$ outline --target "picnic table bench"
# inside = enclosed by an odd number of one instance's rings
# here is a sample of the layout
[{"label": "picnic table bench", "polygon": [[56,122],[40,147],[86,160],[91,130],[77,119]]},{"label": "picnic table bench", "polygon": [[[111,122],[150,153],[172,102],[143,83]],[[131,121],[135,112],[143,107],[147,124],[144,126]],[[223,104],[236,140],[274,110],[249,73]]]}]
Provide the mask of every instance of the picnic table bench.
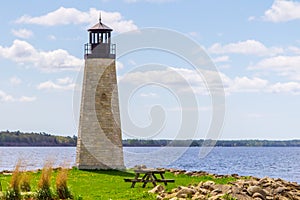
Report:
[{"label": "picnic table bench", "polygon": [[[165,174],[165,170],[153,169],[138,169],[133,171],[136,173],[134,179],[129,179],[127,178],[123,180],[126,182],[130,182],[132,183],[131,188],[135,188],[134,187],[137,182],[142,182],[143,184],[143,189],[150,181],[155,187],[157,182],[163,182],[166,186],[168,182],[175,182],[175,180],[173,179],[165,179],[164,174]],[[161,176],[159,177],[155,176],[157,175]],[[140,177],[141,175],[141,179]]]}]

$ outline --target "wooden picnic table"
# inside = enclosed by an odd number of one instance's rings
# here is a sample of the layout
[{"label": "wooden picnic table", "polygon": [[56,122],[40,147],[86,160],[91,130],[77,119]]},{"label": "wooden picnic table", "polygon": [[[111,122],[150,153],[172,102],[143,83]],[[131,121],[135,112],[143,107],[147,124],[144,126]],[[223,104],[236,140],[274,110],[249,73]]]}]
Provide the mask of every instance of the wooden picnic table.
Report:
[{"label": "wooden picnic table", "polygon": [[[175,180],[173,179],[165,179],[164,174],[165,174],[165,170],[155,169],[138,169],[133,171],[136,173],[134,179],[124,179],[125,182],[130,182],[132,183],[131,188],[134,188],[136,182],[142,182],[143,184],[143,189],[150,181],[155,187],[157,182],[163,182],[166,186],[168,182],[175,182]],[[161,177],[157,177],[158,174]],[[141,175],[141,179],[140,177]]]}]

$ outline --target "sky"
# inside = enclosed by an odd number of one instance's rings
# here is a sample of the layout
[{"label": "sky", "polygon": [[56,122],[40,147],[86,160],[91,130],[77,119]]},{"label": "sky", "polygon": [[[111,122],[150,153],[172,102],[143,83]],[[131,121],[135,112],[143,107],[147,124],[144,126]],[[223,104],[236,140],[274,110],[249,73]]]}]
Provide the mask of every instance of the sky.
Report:
[{"label": "sky", "polygon": [[[300,1],[272,0],[259,1],[231,0],[218,1],[190,0],[98,0],[72,1],[62,0],[42,1],[34,0],[22,1],[11,0],[1,6],[0,33],[0,130],[32,132],[44,132],[56,135],[72,136],[77,134],[79,105],[80,101],[82,73],[84,65],[84,44],[88,42],[88,28],[98,22],[100,11],[102,22],[112,28],[115,39],[129,31],[135,31],[149,27],[161,30],[165,30],[184,36],[187,41],[192,41],[198,44],[213,62],[222,80],[225,98],[222,128],[217,134],[217,139],[270,139],[279,140],[300,139]],[[157,50],[142,49],[117,58],[117,71],[119,86],[128,83],[143,85],[130,98],[129,105],[125,106],[121,103],[126,100],[124,96],[124,87],[119,88],[121,119],[124,138],[163,139],[175,139],[183,120],[192,120],[190,117],[183,119],[182,110],[197,109],[198,126],[191,137],[189,133],[181,138],[194,139],[209,138],[209,128],[213,121],[212,97],[205,85],[203,79],[188,62],[184,61],[180,56]],[[129,120],[139,127],[144,128],[159,118],[155,113],[163,114],[164,122],[160,130],[152,134],[132,133],[126,129]],[[173,94],[169,88],[174,88],[178,91],[185,90],[184,80],[188,82],[197,103],[195,108],[177,100],[186,94]],[[148,70],[137,72],[133,70],[145,66]],[[158,70],[152,64],[168,66]],[[143,81],[155,83],[145,85]],[[161,42],[167,38],[159,38]]]}]

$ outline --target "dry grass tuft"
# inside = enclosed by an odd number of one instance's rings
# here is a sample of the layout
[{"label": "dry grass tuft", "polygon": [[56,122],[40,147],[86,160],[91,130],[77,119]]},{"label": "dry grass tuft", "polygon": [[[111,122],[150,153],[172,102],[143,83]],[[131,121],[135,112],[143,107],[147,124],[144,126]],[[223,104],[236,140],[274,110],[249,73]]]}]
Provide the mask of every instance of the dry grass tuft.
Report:
[{"label": "dry grass tuft", "polygon": [[67,185],[68,171],[68,169],[64,168],[62,168],[57,175],[56,180],[56,189],[57,195],[58,195],[60,199],[68,199],[68,198],[72,199],[72,196]]},{"label": "dry grass tuft", "polygon": [[46,162],[42,170],[41,177],[38,184],[39,189],[48,189],[48,188],[50,189],[51,184],[52,168],[52,163],[50,162]]},{"label": "dry grass tuft", "polygon": [[42,170],[41,176],[38,184],[37,199],[42,200],[50,200],[54,199],[52,197],[51,185],[52,167],[52,162],[46,162]]},{"label": "dry grass tuft", "polygon": [[20,184],[22,175],[20,170],[21,166],[21,160],[18,160],[18,161],[13,172],[12,177],[10,182],[10,186],[9,190],[5,193],[4,199],[7,200],[19,200],[21,199]]},{"label": "dry grass tuft", "polygon": [[18,160],[18,161],[13,172],[12,177],[10,183],[10,188],[15,191],[20,191],[19,186],[20,186],[21,178],[22,175],[20,170],[21,166],[21,160]]}]

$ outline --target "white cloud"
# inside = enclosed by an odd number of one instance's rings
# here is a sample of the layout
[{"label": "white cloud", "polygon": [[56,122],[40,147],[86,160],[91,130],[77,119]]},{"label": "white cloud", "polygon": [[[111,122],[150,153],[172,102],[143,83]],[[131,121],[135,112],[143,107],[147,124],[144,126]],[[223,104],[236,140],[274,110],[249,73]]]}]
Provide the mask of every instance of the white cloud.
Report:
[{"label": "white cloud", "polygon": [[280,82],[275,84],[270,87],[270,91],[274,93],[285,93],[300,94],[300,83],[298,82],[292,82],[280,83]]},{"label": "white cloud", "polygon": [[266,47],[265,45],[258,41],[254,40],[245,40],[247,41],[242,41],[235,43],[231,43],[224,45],[217,43],[213,44],[212,46],[208,48],[209,53],[218,54],[226,54],[231,53],[249,55],[266,56],[270,56],[278,54],[283,52],[283,48],[273,47]]},{"label": "white cloud", "polygon": [[75,83],[73,83],[73,79],[72,79],[69,77],[64,77],[66,78],[57,79],[54,83],[53,81],[49,81],[43,82],[37,85],[37,89],[40,90],[74,90],[75,88]]},{"label": "white cloud", "polygon": [[257,18],[254,16],[250,16],[249,18],[248,16],[248,21],[253,21]]},{"label": "white cloud", "polygon": [[[120,79],[119,83],[124,85],[128,83],[138,86],[148,83],[161,85],[166,88],[174,89],[178,92],[193,92],[196,94],[204,95],[208,95],[209,92],[206,86],[207,82],[211,84],[214,89],[214,87],[218,88],[221,87],[216,80],[216,72],[204,71],[202,72],[202,76],[206,78],[205,81],[202,78],[195,70],[175,68],[169,68],[171,69],[159,70],[134,72],[127,74],[123,75]],[[267,80],[256,77],[248,77],[244,76],[231,78],[223,73],[219,72],[219,76],[221,77],[223,83],[223,87],[226,95],[237,93],[285,93],[294,95],[295,94],[300,94],[300,83],[296,82],[272,83]]]},{"label": "white cloud", "polygon": [[261,92],[267,89],[269,84],[267,80],[261,79],[256,77],[252,78],[244,77],[235,77],[234,79],[227,81],[227,86],[225,89],[227,93],[244,92]]},{"label": "white cloud", "polygon": [[78,71],[83,64],[83,60],[75,57],[71,55],[65,50],[59,49],[51,51],[45,51],[37,50],[30,44],[24,41],[19,40],[15,40],[12,45],[13,46],[8,47],[4,47],[0,46],[0,56],[11,60],[20,64],[28,64],[37,68],[41,70],[51,72],[53,71],[68,70]]},{"label": "white cloud", "polygon": [[32,102],[36,100],[36,97],[33,97],[23,96],[19,98],[13,97],[13,96],[8,94],[3,91],[0,90],[0,102]]},{"label": "white cloud", "polygon": [[99,17],[99,13],[101,12],[102,20],[105,24],[107,24],[112,27],[115,31],[119,33],[138,29],[132,20],[125,20],[122,15],[118,12],[111,12],[101,11],[91,7],[89,11],[85,12],[78,10],[75,8],[69,8],[61,7],[56,10],[47,14],[40,16],[36,17],[32,17],[27,15],[25,15],[16,20],[16,23],[29,24],[34,24],[48,26],[64,25],[71,24],[82,24],[93,25],[98,22]]},{"label": "white cloud", "polygon": [[56,36],[52,35],[49,35],[48,38],[50,40],[56,40]]},{"label": "white cloud", "polygon": [[13,78],[12,76],[9,80],[11,84],[11,85],[15,86],[21,84],[22,80],[19,78],[15,76]]},{"label": "white cloud", "polygon": [[25,29],[21,29],[17,30],[12,30],[13,35],[17,37],[25,39],[29,38],[33,36],[33,32],[29,30]]},{"label": "white cloud", "polygon": [[225,62],[229,61],[229,56],[222,56],[214,58],[213,57],[213,62],[217,63],[220,62]]},{"label": "white cloud", "polygon": [[36,97],[31,97],[23,96],[18,100],[21,102],[32,102],[36,100]]},{"label": "white cloud", "polygon": [[299,47],[291,46],[290,47],[289,46],[287,50],[292,53],[295,54],[300,54],[300,48]]},{"label": "white cloud", "polygon": [[69,84],[73,82],[73,79],[70,77],[64,77],[66,78],[61,78],[57,79],[57,83],[60,84]]},{"label": "white cloud", "polygon": [[10,95],[9,95],[4,92],[0,90],[0,101],[3,102],[12,102],[16,100]]},{"label": "white cloud", "polygon": [[268,58],[262,60],[256,64],[252,66],[249,66],[248,69],[253,70],[272,71],[276,72],[279,76],[287,77],[291,80],[295,80],[300,81],[300,56],[278,56],[274,57]]},{"label": "white cloud", "polygon": [[158,97],[158,94],[150,92],[151,93],[141,93],[140,96],[143,97],[147,97],[145,98],[153,97],[151,98],[155,97]]},{"label": "white cloud", "polygon": [[271,8],[266,11],[265,12],[263,18],[264,20],[274,22],[282,22],[289,21],[293,20],[300,19],[300,2],[293,1],[287,0],[275,0]]}]

